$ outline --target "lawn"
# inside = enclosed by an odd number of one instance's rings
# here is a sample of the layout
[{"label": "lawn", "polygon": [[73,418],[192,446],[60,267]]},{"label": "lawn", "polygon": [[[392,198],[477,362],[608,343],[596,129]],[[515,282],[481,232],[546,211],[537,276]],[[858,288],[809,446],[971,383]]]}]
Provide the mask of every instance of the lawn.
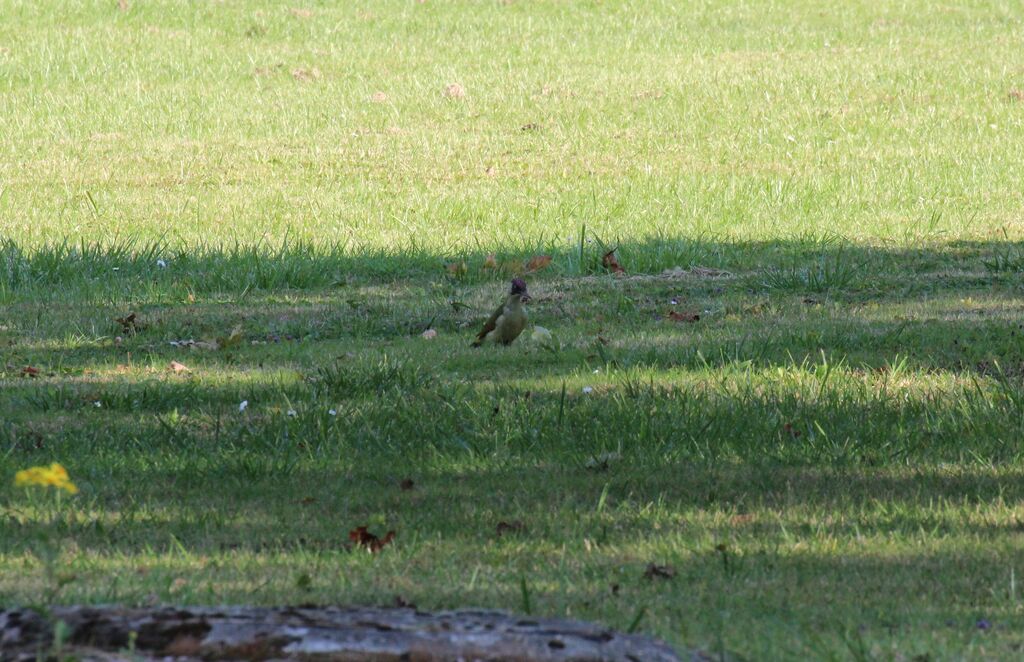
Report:
[{"label": "lawn", "polygon": [[[328,2],[0,0],[0,605],[69,603],[182,604],[414,604],[423,609],[481,606],[584,619],[657,636],[677,646],[756,659],[1009,660],[1024,648],[1024,437],[1024,10],[1016,3],[741,1]],[[518,273],[532,292],[530,329],[510,348],[470,349],[470,340]],[[58,461],[81,491],[63,498],[13,485],[16,470]],[[396,534],[378,554],[351,545],[350,529]],[[625,274],[610,274],[601,257],[612,248]],[[533,323],[553,332],[549,344],[530,339]]]}]

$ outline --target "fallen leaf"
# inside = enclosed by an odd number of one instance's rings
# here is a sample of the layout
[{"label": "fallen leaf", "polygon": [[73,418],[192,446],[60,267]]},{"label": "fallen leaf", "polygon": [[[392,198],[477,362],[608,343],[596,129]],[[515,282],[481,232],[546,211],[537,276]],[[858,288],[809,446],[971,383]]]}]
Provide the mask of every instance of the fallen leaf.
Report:
[{"label": "fallen leaf", "polygon": [[168,367],[175,373],[188,373],[192,371],[188,367],[181,363],[176,361],[172,361]]},{"label": "fallen leaf", "polygon": [[314,12],[311,10],[303,8],[290,8],[289,11],[292,15],[298,18],[308,18],[312,17]]},{"label": "fallen leaf", "polygon": [[320,70],[316,67],[307,68],[299,67],[301,68],[296,68],[291,71],[292,77],[296,80],[304,82],[307,82],[319,79],[321,76]]},{"label": "fallen leaf", "polygon": [[493,165],[486,167],[485,172],[486,176],[491,177],[492,177],[496,176],[497,172],[496,170],[496,166]]},{"label": "fallen leaf", "polygon": [[139,328],[137,324],[137,318],[136,313],[132,312],[124,317],[116,318],[115,321],[122,326],[123,332],[127,335],[134,335],[138,332]]},{"label": "fallen leaf", "polygon": [[387,94],[382,91],[376,91],[371,97],[371,101],[375,103],[383,103],[388,99]]},{"label": "fallen leaf", "polygon": [[1012,89],[1008,94],[1009,98],[1014,101],[1024,102],[1024,90],[1018,89]]},{"label": "fallen leaf", "polygon": [[469,271],[465,261],[460,261],[456,262],[447,263],[444,265],[449,274],[454,277],[459,277],[464,275]]},{"label": "fallen leaf", "polygon": [[745,524],[751,522],[755,519],[755,515],[751,513],[744,514],[740,514],[734,515],[730,520],[731,525],[740,525]]},{"label": "fallen leaf", "polygon": [[499,521],[496,526],[496,533],[499,538],[504,535],[524,532],[526,528],[522,522],[517,520],[510,521],[512,522]]},{"label": "fallen leaf", "polygon": [[676,573],[675,569],[670,566],[651,563],[646,567],[643,577],[651,581],[656,578],[663,579],[670,579],[674,578]]},{"label": "fallen leaf", "polygon": [[613,247],[613,249],[605,253],[602,258],[602,266],[611,273],[626,273],[619,263],[615,254],[617,249]]},{"label": "fallen leaf", "polygon": [[411,478],[406,478],[401,480],[399,484],[401,490],[405,491],[409,491],[414,489],[414,482]]},{"label": "fallen leaf", "polygon": [[40,374],[40,370],[34,367],[30,366],[26,366],[21,369],[21,376],[35,378]]},{"label": "fallen leaf", "polygon": [[526,266],[527,271],[532,272],[540,270],[545,268],[551,264],[553,257],[546,255],[540,255],[532,257],[527,263]]},{"label": "fallen leaf", "polygon": [[496,269],[498,268],[498,264],[496,258],[494,254],[487,255],[483,264],[481,268],[485,270]]},{"label": "fallen leaf", "polygon": [[378,553],[395,538],[395,531],[388,531],[385,536],[381,538],[369,532],[366,526],[360,526],[349,532],[349,538],[356,546],[365,548],[372,553]]},{"label": "fallen leaf", "polygon": [[423,331],[421,335],[422,339],[429,340],[434,339],[437,335],[437,331],[434,329],[428,329]]},{"label": "fallen leaf", "polygon": [[126,0],[118,0],[118,9],[122,12],[127,12],[130,8],[130,3]]},{"label": "fallen leaf", "polygon": [[538,130],[542,128],[540,124],[534,123],[528,123],[521,126],[519,130],[526,131],[534,131]]},{"label": "fallen leaf", "polygon": [[444,94],[447,98],[458,99],[464,98],[466,94],[465,90],[461,84],[457,83],[450,83],[444,87]]},{"label": "fallen leaf", "polygon": [[682,323],[693,323],[699,321],[700,315],[696,313],[688,312],[669,311],[667,317],[674,321]]}]

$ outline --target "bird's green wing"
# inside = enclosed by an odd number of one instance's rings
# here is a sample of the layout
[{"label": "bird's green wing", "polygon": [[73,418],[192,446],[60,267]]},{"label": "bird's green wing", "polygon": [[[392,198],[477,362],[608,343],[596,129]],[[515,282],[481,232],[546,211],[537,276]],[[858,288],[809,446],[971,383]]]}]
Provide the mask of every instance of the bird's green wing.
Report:
[{"label": "bird's green wing", "polygon": [[502,303],[485,323],[482,329],[478,334],[475,341],[471,344],[478,347],[484,340],[488,334],[496,328],[498,320],[504,312],[505,305]]}]

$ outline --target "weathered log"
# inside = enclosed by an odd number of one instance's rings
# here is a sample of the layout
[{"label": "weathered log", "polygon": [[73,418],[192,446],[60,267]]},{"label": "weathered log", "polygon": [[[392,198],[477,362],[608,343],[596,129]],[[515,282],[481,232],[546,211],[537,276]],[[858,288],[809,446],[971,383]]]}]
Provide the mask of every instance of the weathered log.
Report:
[{"label": "weathered log", "polygon": [[[460,661],[585,662],[677,662],[681,659],[666,644],[643,636],[623,634],[592,624],[569,620],[522,617],[496,611],[470,610],[428,613],[412,609],[211,607],[138,609],[115,607],[55,607],[46,615],[31,609],[0,610],[0,661],[29,662],[55,654],[54,632],[65,633],[57,655],[64,660],[69,655],[80,661],[147,660],[290,660],[348,662],[443,662]],[[706,659],[701,654],[691,654],[690,660]]]}]

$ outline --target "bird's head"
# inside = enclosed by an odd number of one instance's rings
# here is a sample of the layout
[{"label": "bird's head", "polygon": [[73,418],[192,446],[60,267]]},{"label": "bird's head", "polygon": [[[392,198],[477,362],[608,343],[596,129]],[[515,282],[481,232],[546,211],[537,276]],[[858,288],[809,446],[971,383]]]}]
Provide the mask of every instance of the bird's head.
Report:
[{"label": "bird's head", "polygon": [[528,293],[526,284],[524,280],[520,278],[513,278],[511,285],[511,295],[515,296],[518,295],[521,301],[525,303],[531,299]]}]

